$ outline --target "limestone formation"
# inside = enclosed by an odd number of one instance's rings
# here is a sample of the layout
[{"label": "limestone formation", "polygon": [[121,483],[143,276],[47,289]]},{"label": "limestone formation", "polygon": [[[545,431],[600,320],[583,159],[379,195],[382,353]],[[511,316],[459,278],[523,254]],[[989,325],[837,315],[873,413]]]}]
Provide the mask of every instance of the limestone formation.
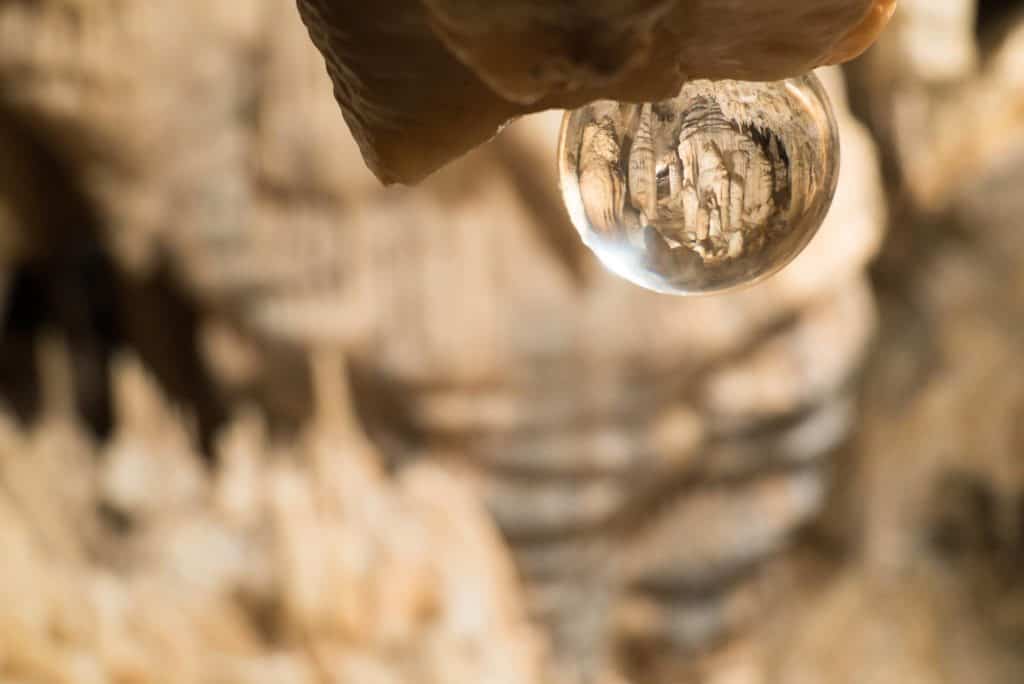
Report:
[{"label": "limestone formation", "polygon": [[[849,433],[853,387],[876,322],[865,269],[881,241],[884,211],[871,141],[850,115],[841,116],[845,167],[832,215],[802,257],[760,287],[721,298],[684,301],[643,292],[602,271],[581,246],[558,201],[554,157],[557,113],[522,119],[498,139],[412,189],[380,187],[336,110],[328,77],[287,0],[251,0],[228,12],[205,3],[0,3],[0,102],[38,154],[19,160],[15,175],[57,167],[39,190],[48,207],[74,207],[75,213],[40,213],[20,201],[9,225],[20,240],[46,226],[57,245],[90,245],[84,256],[108,255],[117,276],[98,313],[118,316],[99,339],[136,347],[183,408],[177,427],[141,430],[160,436],[156,445],[125,429],[93,446],[105,467],[71,479],[96,488],[74,500],[102,515],[68,515],[47,534],[100,539],[105,566],[51,564],[20,521],[16,535],[31,561],[18,569],[19,585],[40,566],[55,567],[54,601],[101,601],[113,627],[75,626],[70,667],[96,668],[92,631],[116,652],[118,666],[148,673],[156,643],[181,644],[182,681],[208,667],[209,642],[251,655],[254,641],[279,638],[265,655],[291,678],[347,672],[360,684],[389,672],[400,681],[480,681],[496,661],[518,664],[509,681],[531,683],[535,666],[564,677],[620,675],[628,653],[694,662],[716,646],[754,631],[769,615],[795,534],[822,508],[830,455]],[[465,492],[486,504],[511,550],[528,609],[547,648],[535,656],[520,631],[514,588],[503,588],[501,555]],[[347,431],[358,422],[372,446],[298,437],[317,417],[333,415]],[[215,437],[228,425],[237,442],[209,449],[216,478],[198,467],[189,425]],[[342,395],[309,379],[338,377],[345,358],[356,417],[337,418]],[[250,403],[266,416],[268,437],[254,437],[227,418]],[[137,647],[122,631],[144,619],[133,610],[153,615],[153,635]],[[445,503],[418,504],[418,468]],[[80,285],[59,292],[106,296],[86,268]],[[18,274],[38,267],[29,248],[5,266]],[[102,354],[75,386],[102,386]],[[664,539],[692,539],[692,554],[664,553]],[[493,624],[509,636],[482,645],[473,640]],[[27,633],[53,648],[45,623],[32,622]],[[239,613],[236,594],[257,597],[255,613]],[[272,666],[262,659],[237,681],[253,681]],[[376,558],[384,575],[370,579],[359,571]],[[137,585],[110,570],[143,568]],[[492,560],[469,559],[462,538]],[[463,601],[483,607],[484,615],[458,613]],[[50,589],[28,613],[49,611]],[[62,662],[36,655],[24,668]],[[367,596],[383,602],[379,615],[365,607]],[[459,676],[438,669],[447,663],[467,667]]]},{"label": "limestone formation", "polygon": [[258,413],[239,415],[221,436],[217,470],[207,472],[185,425],[136,362],[124,358],[115,369],[119,413],[116,438],[108,444],[95,444],[59,406],[31,431],[21,430],[6,417],[0,425],[0,530],[5,562],[0,567],[0,671],[5,681],[68,684],[115,681],[196,683],[215,681],[241,684],[337,682],[537,684],[543,643],[526,623],[511,564],[483,510],[456,477],[431,464],[411,466],[391,480],[361,435],[314,423],[300,441],[285,445],[269,441]]},{"label": "limestone formation", "polygon": [[325,55],[340,105],[369,167],[383,182],[415,182],[493,136],[512,117],[553,107],[571,108],[599,98],[654,102],[675,96],[684,80],[692,78],[774,79],[799,75],[818,65],[841,62],[856,56],[873,41],[893,11],[895,0],[863,0],[722,2],[718,0],[639,0],[587,3],[510,0],[495,3],[442,0],[399,0],[386,3],[345,3],[332,0],[303,0],[298,4],[315,43]]}]

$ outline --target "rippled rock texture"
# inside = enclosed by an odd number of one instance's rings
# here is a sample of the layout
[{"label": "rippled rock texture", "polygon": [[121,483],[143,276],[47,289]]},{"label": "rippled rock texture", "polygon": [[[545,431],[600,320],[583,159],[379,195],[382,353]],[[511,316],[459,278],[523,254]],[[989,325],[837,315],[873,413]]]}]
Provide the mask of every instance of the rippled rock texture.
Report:
[{"label": "rippled rock texture", "polygon": [[825,2],[686,0],[638,0],[588,3],[509,0],[494,3],[441,0],[405,0],[367,5],[324,0],[303,0],[298,4],[315,42],[326,57],[338,100],[369,167],[383,182],[414,182],[491,137],[509,118],[553,107],[572,108],[594,99],[620,99],[636,102],[661,100],[675,96],[684,80],[699,78],[770,80],[799,75],[818,65],[846,61],[870,45],[893,12],[895,0],[829,0]]},{"label": "rippled rock texture", "polygon": [[[253,641],[302,649],[304,668],[378,667],[412,682],[424,662],[457,663],[448,651],[469,643],[465,674],[430,674],[440,681],[480,681],[493,659],[515,658],[517,681],[533,683],[534,653],[519,637],[518,611],[529,611],[543,645],[536,660],[562,681],[616,677],[651,663],[694,663],[713,648],[759,630],[802,575],[789,547],[827,501],[830,456],[850,432],[857,378],[876,323],[866,266],[882,240],[884,208],[872,142],[847,112],[837,73],[825,72],[840,115],[844,167],[832,214],[802,257],[760,287],[720,298],[682,301],[642,291],[605,273],[580,245],[557,196],[554,153],[558,114],[523,119],[487,145],[413,189],[380,187],[337,111],[327,75],[289,1],[255,1],[224,5],[60,2],[0,4],[0,107],[3,175],[27,180],[26,189],[0,186],[8,293],[3,378],[30,377],[10,403],[26,415],[52,399],[34,349],[51,334],[68,339],[75,399],[82,408],[111,405],[88,418],[101,431],[99,463],[119,463],[77,508],[100,511],[61,518],[104,528],[103,534],[54,523],[55,535],[120,534],[100,575],[149,560],[137,590],[121,576],[99,580],[103,611],[114,605],[112,648],[126,645],[121,627],[149,621],[148,605],[170,605],[175,622],[167,628],[153,609],[154,637],[126,662],[145,673],[164,631],[191,633],[209,614],[180,615],[191,603],[175,588],[196,578],[233,615],[235,589],[254,592],[264,603],[218,642],[250,654]],[[211,490],[221,477],[198,468],[191,440],[153,428],[158,443],[140,447],[120,436],[114,347],[131,346],[187,414],[218,474],[237,458],[219,439],[243,405],[258,405],[270,434],[238,472],[264,472],[295,523],[262,504],[234,503],[250,532],[224,531]],[[368,466],[347,446],[306,446],[305,427],[323,414],[366,433],[375,455]],[[462,519],[486,531],[488,522],[460,507],[466,492],[490,509],[524,589],[520,608],[515,588],[498,588],[502,552],[484,532],[463,532]],[[203,538],[233,550],[249,533],[257,538],[231,558],[283,549],[275,559],[208,568]],[[187,454],[149,490],[133,484],[150,466],[132,459],[177,445]],[[76,635],[72,667],[95,668],[93,622],[57,627]],[[437,525],[407,483],[422,466],[441,499]],[[60,568],[58,600],[86,601],[94,581]],[[180,520],[158,518],[169,536],[150,539],[142,518],[167,495]],[[362,602],[383,580],[410,603],[370,612]],[[19,583],[50,564],[21,522],[16,542],[31,549]],[[205,640],[188,638],[178,663],[206,662]],[[377,557],[398,558],[386,579],[356,572]],[[349,559],[353,535],[381,553]],[[350,389],[355,418],[332,412]],[[808,61],[828,52],[831,40],[809,44]],[[477,644],[494,623],[509,636]],[[48,623],[33,622],[27,633],[49,639]],[[855,24],[865,4],[838,13]],[[24,453],[23,436],[11,436],[12,454]],[[70,484],[102,476],[86,467]],[[261,489],[231,485],[231,498]],[[460,560],[478,548],[490,560]],[[464,616],[462,601],[485,610]]]},{"label": "rippled rock texture", "polygon": [[43,419],[30,430],[21,430],[6,416],[0,423],[0,539],[5,550],[0,576],[0,674],[13,682],[211,682],[312,684],[319,681],[453,684],[489,681],[516,684],[538,681],[542,643],[527,624],[513,571],[497,533],[465,486],[436,466],[414,465],[391,477],[382,472],[379,457],[359,433],[344,429],[340,421],[311,423],[302,438],[285,444],[269,440],[258,413],[240,414],[225,431],[217,447],[218,468],[207,470],[185,423],[133,359],[122,358],[114,368],[117,427],[111,440],[97,444],[62,407],[69,367],[60,344],[43,344],[40,355],[54,394]]}]

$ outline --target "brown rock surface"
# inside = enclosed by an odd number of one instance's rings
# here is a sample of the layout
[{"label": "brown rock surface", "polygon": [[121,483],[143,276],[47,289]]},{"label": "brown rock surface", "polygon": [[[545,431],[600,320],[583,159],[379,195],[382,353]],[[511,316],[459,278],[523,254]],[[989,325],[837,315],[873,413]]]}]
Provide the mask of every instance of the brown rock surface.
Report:
[{"label": "brown rock surface", "polygon": [[[1016,683],[1023,680],[1021,380],[1021,230],[1020,31],[955,67],[901,70],[898,98],[883,90],[853,100],[875,115],[909,114],[897,133],[871,118],[882,140],[901,145],[890,195],[898,211],[870,292],[863,266],[879,248],[884,205],[866,132],[844,116],[844,179],[831,220],[803,258],[760,288],[716,300],[680,301],[641,293],[598,270],[562,217],[550,175],[554,117],[523,120],[497,141],[412,191],[379,188],[337,116],[319,62],[285,3],[237,5],[254,11],[224,18],[206,4],[0,3],[0,265],[18,293],[34,268],[37,282],[66,280],[94,217],[121,270],[148,276],[169,269],[198,312],[183,321],[161,305],[146,320],[156,336],[186,348],[199,330],[219,382],[208,391],[217,401],[262,400],[222,430],[214,466],[201,464],[189,414],[199,401],[171,409],[133,363],[116,363],[117,427],[109,440],[89,437],[74,422],[69,376],[82,383],[86,344],[43,345],[35,387],[46,410],[33,427],[0,424],[0,678],[19,681],[431,682],[540,682],[547,662],[518,602],[549,627],[551,655],[570,682],[581,674],[619,681],[719,684],[891,681]],[[853,539],[839,573],[822,572],[812,558],[835,549],[816,536],[793,552],[799,533],[827,501]],[[39,329],[21,330],[24,299],[4,304],[2,389],[25,359],[11,349],[41,339]],[[346,414],[338,347],[346,347],[356,408],[370,428],[371,447]],[[475,501],[487,503],[510,544],[526,591],[521,598],[503,547]],[[878,299],[882,336],[858,401],[861,363]],[[60,302],[107,295],[86,277],[56,289]],[[861,427],[836,478],[831,456],[859,414]],[[114,297],[101,305],[138,312],[137,301]],[[961,24],[940,31],[970,42],[974,34]],[[306,373],[318,367],[316,402]]]},{"label": "brown rock surface", "polygon": [[[980,681],[1009,684],[1024,679],[1024,586],[1019,572],[1024,555],[1024,448],[1020,420],[1024,406],[1024,386],[1019,372],[1022,328],[1021,269],[1024,253],[1019,227],[1023,205],[1019,188],[1024,169],[1024,124],[1016,114],[1024,97],[1016,65],[1024,54],[1019,16],[979,43],[975,41],[973,9],[953,2],[937,15],[934,6],[907,4],[914,10],[899,20],[870,62],[899,72],[899,85],[892,91],[869,79],[866,106],[881,137],[893,136],[895,170],[902,181],[888,187],[898,212],[876,270],[881,324],[875,357],[865,373],[861,425],[850,449],[855,461],[841,489],[856,532],[856,556],[847,569],[804,605],[761,648],[767,666],[748,682],[945,682]],[[935,41],[927,50],[952,42],[942,56],[955,64],[927,59],[892,59],[894,46],[924,50],[922,34]],[[892,125],[909,125],[918,116],[913,137],[899,135]],[[958,63],[965,53],[979,57]]]},{"label": "brown rock surface", "polygon": [[[876,321],[863,270],[879,244],[884,214],[870,140],[852,118],[843,114],[844,170],[834,213],[805,254],[764,286],[716,299],[682,300],[645,293],[601,271],[565,220],[552,173],[557,114],[524,119],[497,142],[448,167],[416,189],[380,188],[337,114],[322,64],[285,1],[268,0],[231,19],[195,2],[172,6],[47,4],[0,6],[0,27],[21,38],[0,43],[0,81],[11,118],[28,125],[29,139],[67,166],[69,182],[48,185],[48,198],[82,197],[120,271],[118,310],[131,316],[136,346],[155,344],[146,361],[201,414],[202,402],[258,401],[287,459],[317,461],[315,448],[293,438],[332,394],[312,391],[307,368],[346,351],[357,411],[388,470],[424,459],[444,461],[490,506],[525,582],[530,612],[550,629],[553,658],[566,675],[613,675],[619,645],[628,640],[647,653],[690,661],[755,622],[781,573],[769,570],[822,503],[828,457],[850,429],[850,388]],[[400,614],[379,627],[354,598],[351,613],[315,601],[328,581],[316,568],[340,566],[342,593],[377,592],[329,549],[354,533],[305,501],[319,496],[319,479],[288,468],[253,463],[240,446],[213,452],[239,479],[223,483],[200,476],[187,430],[149,426],[159,443],[118,431],[98,475],[105,516],[154,516],[154,532],[109,550],[116,560],[202,579],[200,583],[265,591],[266,575],[237,574],[245,553],[206,511],[212,498],[234,524],[259,518],[262,479],[296,521],[253,566],[275,568],[282,625],[314,625],[346,635],[365,619],[372,635],[398,633],[423,649]],[[403,529],[426,511],[410,504],[388,514],[398,494],[366,497],[391,528]],[[176,355],[194,347],[199,336],[217,383],[196,383]],[[337,477],[392,492],[390,479],[341,462]],[[619,614],[654,604],[659,617],[649,629],[625,630]],[[395,570],[388,581],[419,606],[425,579]],[[660,554],[665,539],[693,539],[693,554]],[[194,550],[210,545],[237,560],[209,566]],[[17,235],[29,235],[41,217],[23,209],[15,220]],[[402,558],[406,550],[369,534],[371,547]],[[159,495],[132,488],[141,476],[165,483]],[[165,295],[177,289],[190,307],[177,314]],[[75,220],[63,221],[62,242],[76,244]],[[441,557],[463,557],[424,532]],[[232,432],[243,445],[261,441],[237,425]],[[754,530],[742,525],[753,514],[764,518]],[[132,45],[133,61],[121,58],[121,45]]]},{"label": "brown rock surface", "polygon": [[115,441],[95,445],[68,416],[55,412],[28,433],[4,419],[0,429],[0,531],[4,561],[0,569],[0,676],[11,682],[220,682],[471,683],[532,684],[539,681],[540,642],[526,623],[511,566],[482,509],[452,475],[425,463],[404,470],[394,479],[385,475],[361,435],[314,424],[299,443],[269,443],[255,414],[235,420],[220,443],[221,466],[208,475],[184,424],[134,362],[122,361],[115,370],[120,410]]},{"label": "brown rock surface", "polygon": [[494,3],[404,0],[386,3],[353,4],[329,0],[303,0],[298,4],[315,42],[326,57],[339,102],[369,168],[384,182],[413,183],[492,137],[511,117],[554,107],[573,108],[593,99],[658,100],[675,95],[684,79],[709,77],[769,80],[803,73],[816,66],[849,60],[871,44],[892,13],[896,0],[830,0],[826,2],[738,2],[671,0],[584,3],[514,0]]}]

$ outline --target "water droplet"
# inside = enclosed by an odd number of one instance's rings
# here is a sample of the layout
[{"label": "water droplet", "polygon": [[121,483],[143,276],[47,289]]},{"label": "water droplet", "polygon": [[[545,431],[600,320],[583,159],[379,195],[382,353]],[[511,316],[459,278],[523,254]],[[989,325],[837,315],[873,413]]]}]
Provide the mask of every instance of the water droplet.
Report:
[{"label": "water droplet", "polygon": [[816,76],[812,74],[779,82],[695,81],[686,84],[675,99],[641,105],[599,100],[565,115],[559,146],[562,191],[569,213],[583,240],[610,270],[642,287],[664,293],[693,294],[718,292],[759,281],[784,267],[808,244],[827,214],[835,190],[839,158],[838,133],[828,97]]}]

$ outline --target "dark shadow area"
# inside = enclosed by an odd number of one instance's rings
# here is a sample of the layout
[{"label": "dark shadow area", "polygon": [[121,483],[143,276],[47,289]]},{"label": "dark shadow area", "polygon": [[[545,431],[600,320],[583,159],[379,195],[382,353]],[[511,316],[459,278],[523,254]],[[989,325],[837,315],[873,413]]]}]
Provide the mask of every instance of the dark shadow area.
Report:
[{"label": "dark shadow area", "polygon": [[7,189],[26,246],[12,274],[0,326],[0,397],[10,404],[19,419],[29,424],[42,408],[37,348],[41,336],[52,333],[64,341],[69,352],[76,411],[95,435],[108,438],[114,424],[110,379],[110,363],[117,350],[127,348],[136,352],[174,401],[195,414],[196,426],[205,451],[209,454],[213,435],[225,416],[213,385],[202,364],[195,339],[199,312],[164,267],[142,280],[120,272],[103,243],[103,222],[77,181],[75,170],[43,142],[43,138],[26,116],[0,105],[1,150],[13,160],[14,187]]}]

